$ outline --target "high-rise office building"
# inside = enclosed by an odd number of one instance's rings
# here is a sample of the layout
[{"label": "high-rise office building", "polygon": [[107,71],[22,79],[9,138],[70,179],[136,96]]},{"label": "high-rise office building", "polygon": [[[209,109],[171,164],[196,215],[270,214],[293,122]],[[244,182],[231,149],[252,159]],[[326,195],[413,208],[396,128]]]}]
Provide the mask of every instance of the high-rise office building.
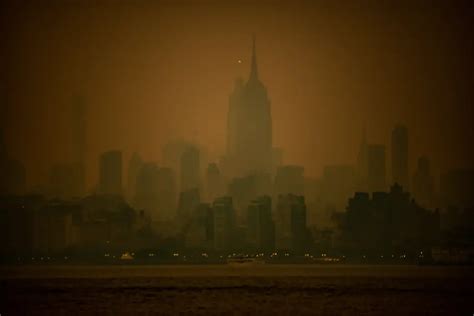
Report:
[{"label": "high-rise office building", "polygon": [[210,163],[207,168],[206,173],[206,195],[208,201],[212,201],[219,196],[223,196],[225,189],[224,180],[222,175],[216,163]]},{"label": "high-rise office building", "polygon": [[100,172],[99,177],[99,193],[103,194],[118,195],[122,195],[122,154],[119,150],[114,150],[103,153],[100,157],[100,164],[99,168]]},{"label": "high-rise office building", "polygon": [[156,163],[150,162],[146,162],[148,163],[143,163],[137,173],[135,184],[134,205],[135,208],[142,210],[154,221],[159,218],[159,204],[160,204],[158,188],[158,167]]},{"label": "high-rise office building", "polygon": [[214,201],[212,205],[214,231],[214,249],[218,251],[223,251],[231,249],[233,245],[234,229],[235,225],[234,220],[234,212],[233,205],[231,197],[227,196],[218,198]]},{"label": "high-rise office building", "polygon": [[412,190],[414,197],[419,204],[424,207],[429,208],[433,207],[434,199],[434,179],[431,173],[430,167],[430,163],[427,157],[420,157],[418,160],[417,168],[414,174],[413,179],[413,185]]},{"label": "high-rise office building", "polygon": [[198,148],[191,146],[182,153],[180,160],[180,192],[192,189],[200,189],[200,156]]},{"label": "high-rise office building", "polygon": [[256,173],[270,173],[273,165],[272,128],[271,107],[266,88],[260,80],[258,73],[256,55],[255,38],[253,44],[252,58],[250,74],[248,81],[244,83],[241,79],[237,79],[234,90],[229,99],[229,108],[227,120],[227,142],[226,165],[226,174],[231,177],[240,177]]},{"label": "high-rise office building", "polygon": [[186,226],[189,222],[192,217],[193,212],[195,209],[201,202],[199,190],[197,188],[193,188],[185,191],[180,192],[179,197],[177,211],[177,221],[182,228]]},{"label": "high-rise office building", "polygon": [[176,202],[177,198],[176,187],[176,177],[174,171],[170,168],[159,168],[157,172],[157,191],[159,202],[158,212],[160,219],[170,220],[174,218],[176,214]]},{"label": "high-rise office building", "polygon": [[409,188],[409,182],[408,159],[408,131],[406,127],[402,125],[398,125],[392,130],[391,145],[391,155],[392,177],[392,183],[397,183],[403,187],[403,189],[408,190]]},{"label": "high-rise office building", "polygon": [[72,188],[72,196],[83,196],[85,193],[85,175],[86,171],[85,166],[86,138],[86,106],[84,97],[80,96],[74,98],[72,106],[71,125],[72,154],[71,167],[73,169]]},{"label": "high-rise office building", "polygon": [[247,240],[252,249],[259,251],[268,252],[274,249],[274,224],[272,218],[272,205],[270,196],[261,196],[252,201],[248,207],[247,216]]},{"label": "high-rise office building", "polygon": [[368,145],[367,155],[368,161],[368,188],[369,192],[382,191],[386,191],[386,162],[385,145]]},{"label": "high-rise office building", "polygon": [[306,206],[304,198],[305,197],[292,194],[288,194],[284,195],[279,195],[278,198],[275,214],[275,232],[276,248],[283,250],[291,250],[296,252],[300,252],[306,248],[308,239],[308,233],[306,225]]},{"label": "high-rise office building", "polygon": [[356,172],[357,176],[357,190],[364,192],[368,190],[368,147],[366,136],[366,129],[364,128],[362,133],[362,137],[357,158],[357,168]]},{"label": "high-rise office building", "polygon": [[131,157],[129,161],[127,175],[127,196],[129,200],[133,200],[135,196],[136,184],[138,174],[140,170],[143,165],[143,161],[140,156],[137,152],[134,152]]},{"label": "high-rise office building", "polygon": [[286,165],[278,168],[275,178],[274,191],[274,196],[277,196],[281,194],[290,194],[302,195],[304,192],[304,169],[302,166]]}]

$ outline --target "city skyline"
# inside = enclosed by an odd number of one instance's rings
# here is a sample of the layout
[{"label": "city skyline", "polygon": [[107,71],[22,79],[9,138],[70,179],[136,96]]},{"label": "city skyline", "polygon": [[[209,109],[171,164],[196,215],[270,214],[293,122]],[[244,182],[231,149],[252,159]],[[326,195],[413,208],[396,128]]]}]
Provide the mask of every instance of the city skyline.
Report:
[{"label": "city skyline", "polygon": [[[87,108],[86,167],[87,187],[91,188],[97,183],[98,165],[96,159],[102,152],[118,149],[122,151],[126,162],[135,150],[148,160],[162,165],[161,148],[170,140],[180,138],[197,142],[207,147],[211,161],[216,162],[225,151],[226,114],[228,97],[236,77],[247,77],[251,58],[249,52],[252,32],[256,34],[259,50],[259,74],[266,86],[272,103],[274,146],[283,149],[285,163],[305,166],[305,176],[320,177],[326,164],[355,164],[361,131],[365,126],[369,143],[382,143],[389,147],[391,129],[395,124],[404,123],[409,131],[409,176],[414,173],[417,159],[422,155],[430,158],[432,172],[439,183],[439,174],[453,168],[472,167],[472,149],[467,145],[473,130],[468,117],[472,108],[464,104],[469,92],[464,84],[453,86],[445,76],[465,75],[452,63],[436,64],[441,60],[456,60],[471,65],[463,56],[472,48],[467,43],[464,47],[448,46],[451,34],[462,34],[463,18],[456,25],[439,24],[439,17],[446,15],[448,22],[458,10],[454,7],[445,12],[438,7],[431,10],[420,31],[413,13],[424,8],[417,5],[402,7],[396,13],[408,20],[389,29],[384,23],[379,34],[367,27],[378,26],[377,21],[364,21],[358,12],[349,17],[355,27],[354,35],[367,34],[360,44],[343,34],[350,29],[337,19],[351,6],[338,5],[323,7],[302,2],[301,7],[289,5],[276,6],[256,5],[254,14],[244,12],[245,5],[235,9],[251,22],[243,30],[235,31],[237,25],[216,19],[214,13],[227,14],[235,8],[231,6],[213,6],[209,27],[222,23],[222,31],[214,33],[200,27],[192,38],[187,30],[177,31],[171,18],[184,19],[195,6],[186,6],[178,11],[174,5],[157,4],[156,12],[164,17],[158,22],[147,16],[142,21],[135,20],[142,11],[138,8],[129,16],[135,26],[126,30],[112,26],[124,16],[124,6],[113,7],[110,17],[102,21],[104,27],[118,36],[114,38],[103,38],[106,33],[96,32],[85,43],[97,43],[98,39],[106,39],[98,47],[87,46],[81,58],[71,50],[84,41],[86,34],[77,29],[83,18],[91,18],[91,27],[103,14],[100,6],[84,8],[80,5],[33,7],[26,11],[14,5],[6,5],[7,20],[19,18],[5,28],[11,36],[18,35],[15,41],[8,37],[5,44],[7,61],[31,60],[28,66],[13,68],[10,62],[6,67],[4,95],[8,108],[5,134],[10,154],[26,164],[28,187],[46,184],[52,164],[72,161],[68,138],[69,106],[77,95],[83,95]],[[411,56],[410,38],[426,30],[436,30],[446,27],[438,40],[447,45],[436,44],[431,37],[424,37],[419,46],[420,52],[435,52],[430,45],[442,45],[435,55],[420,60],[418,55]],[[433,81],[422,83],[408,78],[405,86],[393,81],[397,77],[411,73],[408,66],[416,68],[431,66]],[[269,26],[258,24],[257,13],[264,19],[269,12],[283,19],[278,36],[268,34]],[[289,38],[285,23],[295,14],[303,16],[302,22],[293,26],[301,31],[297,38]],[[393,13],[382,5],[367,6],[361,8],[370,16],[393,17]],[[42,71],[50,57],[44,53],[52,49],[50,35],[55,39],[59,59],[47,72]],[[136,56],[128,47],[133,34],[147,36],[139,40],[144,55]],[[62,14],[56,24],[46,25],[37,23],[52,14],[51,8],[57,8]],[[26,37],[27,32],[33,32],[38,38],[31,50],[21,50]],[[24,95],[14,88],[19,82],[19,74],[29,75],[24,84],[32,92]],[[57,84],[61,89],[38,89],[44,75]],[[367,72],[376,75],[383,64],[383,81],[367,77]],[[322,30],[315,29],[316,16],[329,27]],[[59,25],[77,35],[77,40],[65,36]],[[387,150],[387,175],[391,175],[390,151]],[[128,75],[119,80],[115,74],[120,68]],[[376,50],[377,45],[387,45],[386,54]],[[297,67],[303,60],[315,67]],[[436,139],[429,134],[437,129],[441,131]],[[71,72],[71,76],[59,83],[65,72]],[[381,91],[388,93],[384,99],[375,95]],[[233,36],[224,38],[220,35],[227,30]],[[341,56],[344,42],[349,52]],[[73,14],[74,18],[66,23],[63,19]],[[128,131],[117,138],[117,131]],[[123,88],[110,89],[112,83]],[[46,127],[37,124],[50,120]],[[196,58],[190,55],[188,51],[195,51]],[[436,98],[431,91],[442,94]],[[422,89],[413,95],[415,87]],[[157,27],[145,29],[146,24]],[[174,34],[164,33],[167,28]],[[363,57],[365,53],[374,58]]]},{"label": "city skyline", "polygon": [[122,314],[337,315],[342,314],[367,315],[470,314],[474,309],[474,163],[473,44],[474,4],[467,0],[331,0],[125,0],[0,0],[0,269],[0,282],[4,289],[0,314]]}]

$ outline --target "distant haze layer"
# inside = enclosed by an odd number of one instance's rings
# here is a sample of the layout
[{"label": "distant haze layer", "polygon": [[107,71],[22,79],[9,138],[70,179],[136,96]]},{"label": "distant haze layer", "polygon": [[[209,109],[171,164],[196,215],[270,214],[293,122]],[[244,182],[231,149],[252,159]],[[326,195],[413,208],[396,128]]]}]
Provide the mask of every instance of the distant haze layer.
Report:
[{"label": "distant haze layer", "polygon": [[123,149],[125,162],[133,151],[138,151],[148,160],[161,161],[161,146],[170,140],[181,138],[193,140],[207,147],[210,159],[217,160],[225,151],[228,99],[236,77],[247,78],[250,66],[252,33],[256,35],[256,46],[260,77],[267,88],[271,102],[274,146],[284,148],[284,163],[304,165],[307,176],[319,176],[325,164],[354,164],[363,129],[366,125],[368,142],[390,144],[390,134],[394,124],[403,123],[408,127],[410,172],[414,170],[417,158],[423,154],[431,158],[435,175],[451,167],[473,167],[473,73],[472,10],[467,2],[394,1],[379,5],[374,1],[340,2],[286,1],[255,3],[235,1],[231,4],[216,2],[95,1],[43,1],[20,5],[12,2],[2,4],[0,23],[2,33],[0,102],[8,107],[2,116],[9,153],[25,163],[29,186],[47,182],[48,170],[53,163],[71,160],[70,130],[71,104],[74,96],[83,95],[87,106],[86,165],[89,187],[97,182],[98,157],[101,152],[112,149]]}]

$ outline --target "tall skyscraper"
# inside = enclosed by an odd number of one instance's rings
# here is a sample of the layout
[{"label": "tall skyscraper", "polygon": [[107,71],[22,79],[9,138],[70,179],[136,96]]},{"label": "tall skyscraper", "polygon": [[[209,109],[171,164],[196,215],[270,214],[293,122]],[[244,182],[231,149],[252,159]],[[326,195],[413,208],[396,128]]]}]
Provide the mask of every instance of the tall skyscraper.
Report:
[{"label": "tall skyscraper", "polygon": [[367,155],[368,159],[368,188],[369,192],[384,191],[386,190],[386,162],[385,145],[368,145]]},{"label": "tall skyscraper", "polygon": [[444,206],[447,207],[470,208],[474,208],[474,169],[452,169],[440,175],[440,197]]},{"label": "tall skyscraper", "polygon": [[279,195],[278,198],[275,215],[275,226],[276,232],[275,237],[277,249],[286,250],[292,250],[298,252],[302,251],[305,248],[308,235],[306,224],[306,206],[304,196],[300,196],[292,194],[286,194],[284,195]]},{"label": "tall skyscraper", "polygon": [[214,249],[218,251],[229,250],[232,246],[234,231],[234,214],[232,198],[227,196],[218,198],[214,201],[212,206],[213,218],[214,230],[213,228],[214,236]]},{"label": "tall skyscraper", "polygon": [[195,249],[207,250],[213,248],[214,236],[214,232],[213,215],[211,206],[207,203],[201,203],[196,206],[191,217],[190,221],[185,229],[184,236],[184,241],[186,248]]},{"label": "tall skyscraper", "polygon": [[198,148],[191,146],[182,153],[180,161],[180,188],[181,192],[192,189],[200,189],[200,154]]},{"label": "tall skyscraper", "polygon": [[368,190],[367,186],[368,176],[368,159],[367,154],[368,148],[366,136],[366,131],[365,126],[362,133],[362,137],[357,158],[357,190],[364,192]]},{"label": "tall skyscraper", "polygon": [[232,197],[236,216],[236,221],[240,224],[244,223],[246,212],[247,207],[251,201],[258,196],[257,190],[256,177],[254,176],[245,176],[247,177],[236,178],[232,179],[229,183],[228,188],[228,195]]},{"label": "tall skyscraper", "polygon": [[302,195],[304,192],[304,168],[301,166],[289,165],[278,167],[275,179],[274,192],[274,196],[278,196],[280,194],[293,194]]},{"label": "tall skyscraper", "polygon": [[192,215],[195,209],[201,202],[200,197],[199,190],[196,188],[192,189],[180,192],[179,197],[177,211],[177,221],[182,229],[188,224],[192,217]]},{"label": "tall skyscraper", "polygon": [[329,166],[325,166],[323,170],[321,193],[322,201],[335,208],[341,210],[345,209],[347,203],[347,199],[356,191],[356,180],[354,167],[349,165],[331,165]]},{"label": "tall skyscraper", "polygon": [[73,101],[72,107],[71,126],[72,152],[72,159],[73,179],[72,196],[81,196],[85,194],[85,158],[86,136],[86,112],[85,99],[79,95]]},{"label": "tall skyscraper", "polygon": [[170,168],[159,168],[157,174],[157,187],[159,202],[159,211],[158,211],[160,219],[170,220],[174,218],[176,214],[176,202],[177,198],[176,189],[176,177],[174,171]]},{"label": "tall skyscraper", "polygon": [[225,189],[224,184],[224,180],[216,163],[210,163],[206,171],[206,195],[208,201],[212,201],[216,198],[224,193]]},{"label": "tall skyscraper", "polygon": [[100,172],[99,179],[99,193],[103,194],[120,195],[122,194],[122,153],[117,150],[104,152],[100,157],[100,164],[99,168]]},{"label": "tall skyscraper", "polygon": [[251,202],[248,207],[247,216],[247,239],[252,248],[258,251],[268,252],[274,249],[274,224],[272,218],[272,205],[270,196],[261,196]]},{"label": "tall skyscraper", "polygon": [[159,201],[158,184],[158,167],[156,163],[150,162],[145,162],[147,163],[142,163],[140,168],[137,173],[136,178],[135,184],[134,205],[137,209],[144,210],[147,215],[153,220],[157,220],[158,218]]},{"label": "tall skyscraper", "polygon": [[55,164],[50,168],[49,181],[49,195],[54,198],[69,199],[73,197],[77,197],[77,169],[77,165],[71,164]]},{"label": "tall skyscraper", "polygon": [[270,103],[265,86],[259,79],[257,66],[255,42],[255,37],[253,41],[252,60],[249,80],[245,83],[240,78],[236,82],[235,87],[229,99],[229,106],[227,122],[227,139],[226,174],[231,177],[244,176],[255,173],[270,173],[273,165],[272,128],[271,108]]},{"label": "tall skyscraper", "polygon": [[396,125],[392,132],[391,143],[391,151],[392,179],[392,183],[397,183],[402,186],[404,190],[408,190],[409,186],[408,159],[408,132],[406,127],[402,125]]},{"label": "tall skyscraper", "polygon": [[434,191],[434,179],[431,173],[430,167],[430,163],[427,157],[419,157],[417,168],[413,177],[413,189],[412,187],[413,194],[417,202],[422,206],[430,209],[433,205]]},{"label": "tall skyscraper", "polygon": [[143,161],[139,154],[135,151],[129,161],[127,173],[127,196],[130,201],[135,197],[136,183],[138,174],[140,170],[143,165]]},{"label": "tall skyscraper", "polygon": [[12,159],[9,157],[7,147],[4,140],[3,130],[3,126],[0,124],[0,194],[23,194],[26,188],[26,172],[24,167],[22,163],[18,160]]}]

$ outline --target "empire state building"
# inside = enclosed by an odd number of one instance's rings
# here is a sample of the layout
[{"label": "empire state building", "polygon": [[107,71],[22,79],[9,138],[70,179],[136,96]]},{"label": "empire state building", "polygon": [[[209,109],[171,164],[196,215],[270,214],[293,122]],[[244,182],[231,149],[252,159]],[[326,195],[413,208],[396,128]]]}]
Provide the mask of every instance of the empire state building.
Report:
[{"label": "empire state building", "polygon": [[234,176],[244,176],[259,173],[270,173],[272,168],[272,128],[271,107],[266,88],[260,80],[258,74],[255,41],[254,37],[253,44],[251,68],[249,78],[246,83],[241,79],[236,80],[235,87],[229,98],[229,107],[227,121],[227,154],[226,158],[228,174]]}]

